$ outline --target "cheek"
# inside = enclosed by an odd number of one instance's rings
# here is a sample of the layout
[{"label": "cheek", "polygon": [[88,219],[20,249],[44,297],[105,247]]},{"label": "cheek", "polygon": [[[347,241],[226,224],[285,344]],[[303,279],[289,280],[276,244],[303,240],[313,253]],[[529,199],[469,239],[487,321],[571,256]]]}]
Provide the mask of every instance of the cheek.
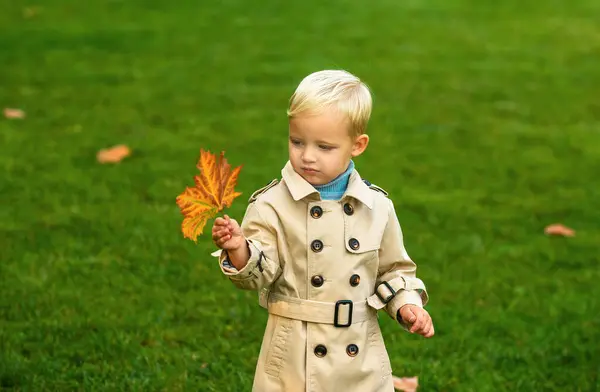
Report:
[{"label": "cheek", "polygon": [[299,150],[296,146],[290,144],[288,147],[289,155],[290,158],[298,159],[300,155]]},{"label": "cheek", "polygon": [[347,161],[348,155],[343,152],[339,151],[335,155],[330,157],[330,161],[332,166],[335,166],[337,170],[345,170],[345,166]]}]

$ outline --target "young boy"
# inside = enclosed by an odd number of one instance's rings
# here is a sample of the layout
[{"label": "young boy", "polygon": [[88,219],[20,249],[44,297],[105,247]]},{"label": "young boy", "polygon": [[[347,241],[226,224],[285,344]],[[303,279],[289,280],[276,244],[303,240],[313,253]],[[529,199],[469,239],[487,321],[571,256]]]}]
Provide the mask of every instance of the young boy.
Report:
[{"label": "young boy", "polygon": [[423,307],[429,299],[423,282],[415,277],[416,266],[405,251],[402,233],[392,202],[385,191],[360,178],[352,159],[365,151],[369,141],[365,131],[371,113],[372,99],[368,88],[356,77],[344,71],[329,70],[312,73],[302,81],[291,98],[289,109],[289,160],[282,171],[282,180],[275,180],[252,195],[241,226],[227,216],[216,219],[212,231],[213,242],[221,249],[212,255],[218,256],[222,271],[238,288],[260,291],[260,305],[268,309],[269,315],[254,379],[253,392],[284,392],[393,391],[390,363],[377,319],[377,310],[383,309],[409,331],[430,338],[434,333],[431,317]]}]

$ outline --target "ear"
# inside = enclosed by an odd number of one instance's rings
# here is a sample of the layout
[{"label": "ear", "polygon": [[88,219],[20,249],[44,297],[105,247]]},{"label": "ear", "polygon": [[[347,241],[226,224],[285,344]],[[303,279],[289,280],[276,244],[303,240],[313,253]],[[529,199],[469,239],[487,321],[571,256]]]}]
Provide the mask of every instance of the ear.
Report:
[{"label": "ear", "polygon": [[362,134],[355,138],[352,149],[351,154],[352,157],[356,157],[363,153],[366,149],[368,145],[369,141],[369,136],[365,134]]}]

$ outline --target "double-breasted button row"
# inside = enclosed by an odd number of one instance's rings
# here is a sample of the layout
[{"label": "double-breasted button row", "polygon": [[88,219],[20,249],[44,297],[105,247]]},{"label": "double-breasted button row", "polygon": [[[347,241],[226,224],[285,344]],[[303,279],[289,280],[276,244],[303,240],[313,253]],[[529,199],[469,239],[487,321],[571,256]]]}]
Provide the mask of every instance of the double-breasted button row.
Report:
[{"label": "double-breasted button row", "polygon": [[[324,278],[320,275],[314,275],[311,279],[311,284],[315,287],[321,287],[324,283]],[[355,274],[350,277],[349,282],[352,287],[357,287],[360,283],[360,276],[357,274]]]},{"label": "double-breasted button row", "polygon": [[[319,219],[323,214],[323,209],[319,206],[313,206],[310,210],[310,215],[315,219]],[[353,215],[354,211],[354,210],[353,206],[349,203],[345,203],[343,206],[344,213],[347,215]]]},{"label": "double-breasted button row", "polygon": [[[311,243],[311,250],[316,253],[317,253],[323,250],[323,242],[320,240],[313,240]],[[354,250],[358,250],[360,247],[360,243],[357,239],[353,238],[351,238],[348,242],[350,248]]]},{"label": "double-breasted button row", "polygon": [[[314,349],[314,353],[317,357],[321,358],[327,355],[327,349],[325,345],[319,344]],[[359,350],[358,346],[355,344],[349,344],[346,349],[347,356],[354,357],[358,354]]]},{"label": "double-breasted button row", "polygon": [[[323,250],[323,242],[320,240],[313,240],[311,243],[311,248],[313,252],[317,253]],[[360,247],[360,243],[357,239],[353,238],[351,238],[348,242],[350,248],[354,250],[358,250]]]}]

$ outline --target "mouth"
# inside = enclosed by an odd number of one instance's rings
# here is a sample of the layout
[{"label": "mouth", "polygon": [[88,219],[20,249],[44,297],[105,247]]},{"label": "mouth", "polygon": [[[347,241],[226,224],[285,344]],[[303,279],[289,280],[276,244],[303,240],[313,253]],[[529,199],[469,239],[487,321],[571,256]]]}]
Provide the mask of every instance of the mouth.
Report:
[{"label": "mouth", "polygon": [[319,171],[314,169],[308,168],[302,168],[303,171],[307,173],[316,173]]}]

